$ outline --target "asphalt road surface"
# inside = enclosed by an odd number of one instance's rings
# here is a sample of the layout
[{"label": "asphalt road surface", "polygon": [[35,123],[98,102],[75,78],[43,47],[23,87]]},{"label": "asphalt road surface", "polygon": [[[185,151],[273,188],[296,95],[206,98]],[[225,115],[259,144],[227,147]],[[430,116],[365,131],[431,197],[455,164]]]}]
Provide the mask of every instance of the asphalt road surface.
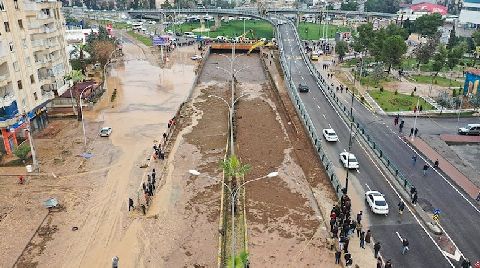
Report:
[{"label": "asphalt road surface", "polygon": [[[385,259],[391,259],[396,267],[451,267],[449,261],[440,251],[416,218],[409,210],[400,219],[396,211],[396,205],[399,200],[399,196],[378,168],[376,162],[372,161],[375,157],[361,147],[358,142],[354,142],[352,151],[358,158],[360,165],[359,171],[352,172],[350,190],[354,189],[363,192],[370,189],[379,191],[385,194],[391,210],[390,215],[386,216],[373,215],[369,211],[370,227],[376,240],[382,243],[382,253]],[[317,85],[314,77],[310,73],[306,65],[301,58],[300,51],[295,40],[293,29],[289,24],[285,24],[280,27],[284,51],[290,66],[293,82],[297,85],[301,83],[306,85],[310,88],[310,92],[300,94],[317,132],[320,137],[322,129],[331,127],[336,130],[340,140],[338,143],[333,143],[325,146],[328,154],[335,166],[340,179],[344,179],[344,172],[338,160],[338,154],[348,148],[349,128],[339,117],[336,110],[332,107]],[[401,244],[399,236],[409,240],[411,251],[405,256],[401,254]],[[463,228],[459,225],[457,229],[463,229],[477,230],[473,222],[466,222]],[[424,184],[418,184],[417,189],[419,189],[421,198],[428,193],[423,193]],[[411,164],[408,156],[398,160]],[[473,256],[475,245],[467,256]],[[376,124],[375,128],[386,128],[382,125]],[[365,116],[364,120],[373,120]],[[472,247],[475,242],[468,242]],[[390,133],[388,139],[392,139]],[[399,140],[398,146],[402,146]]]}]

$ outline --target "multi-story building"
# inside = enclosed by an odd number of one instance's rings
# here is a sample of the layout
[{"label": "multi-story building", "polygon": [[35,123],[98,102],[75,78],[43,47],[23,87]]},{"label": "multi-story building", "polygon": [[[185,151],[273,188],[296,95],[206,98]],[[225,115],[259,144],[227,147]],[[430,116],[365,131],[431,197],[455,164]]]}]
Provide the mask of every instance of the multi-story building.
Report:
[{"label": "multi-story building", "polygon": [[463,6],[460,13],[459,19],[461,24],[464,24],[472,27],[473,28],[480,28],[480,0],[463,0]]},{"label": "multi-story building", "polygon": [[64,36],[65,32],[64,21],[61,11],[61,2],[52,0],[0,0],[0,129],[1,133],[0,146],[0,153],[10,154],[17,145],[26,139],[25,130],[29,121],[32,131],[44,128],[48,120],[45,106],[50,100],[66,91],[69,86],[69,82],[65,80],[65,75],[70,72],[70,67],[66,53]]}]

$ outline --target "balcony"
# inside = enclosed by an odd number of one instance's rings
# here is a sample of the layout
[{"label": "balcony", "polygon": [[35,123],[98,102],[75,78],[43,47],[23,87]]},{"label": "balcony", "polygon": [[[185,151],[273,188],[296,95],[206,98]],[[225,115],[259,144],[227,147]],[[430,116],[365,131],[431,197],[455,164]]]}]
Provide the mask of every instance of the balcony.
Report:
[{"label": "balcony", "polygon": [[18,112],[17,102],[13,96],[13,94],[10,94],[3,97],[0,97],[0,126],[7,126],[10,122],[8,121],[11,121],[15,119]]}]

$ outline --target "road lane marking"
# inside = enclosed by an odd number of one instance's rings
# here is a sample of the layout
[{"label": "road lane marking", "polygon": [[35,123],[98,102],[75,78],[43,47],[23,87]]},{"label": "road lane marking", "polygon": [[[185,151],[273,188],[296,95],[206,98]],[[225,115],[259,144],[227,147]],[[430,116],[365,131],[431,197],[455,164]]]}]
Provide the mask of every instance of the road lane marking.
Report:
[{"label": "road lane marking", "polygon": [[325,114],[322,114],[325,120],[326,120],[326,118]]},{"label": "road lane marking", "polygon": [[371,191],[371,188],[370,187],[366,182],[365,185],[367,187],[368,191]]},{"label": "road lane marking", "polygon": [[403,238],[401,236],[398,231],[396,233],[397,235],[401,242],[402,241],[403,243]]}]

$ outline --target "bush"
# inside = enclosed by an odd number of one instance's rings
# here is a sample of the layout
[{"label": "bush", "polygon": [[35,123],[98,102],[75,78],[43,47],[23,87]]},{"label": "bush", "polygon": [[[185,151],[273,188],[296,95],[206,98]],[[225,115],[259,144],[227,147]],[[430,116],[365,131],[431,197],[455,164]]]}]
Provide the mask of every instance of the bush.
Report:
[{"label": "bush", "polygon": [[383,92],[384,90],[383,86],[380,87],[380,92]]},{"label": "bush", "polygon": [[394,93],[394,95],[397,95],[398,94],[398,90],[396,89]]},{"label": "bush", "polygon": [[456,97],[457,95],[457,90],[454,88],[452,92],[452,97]]},{"label": "bush", "polygon": [[24,161],[28,158],[27,157],[31,150],[30,145],[25,142],[15,148],[13,152],[15,156],[16,156],[23,161]]},{"label": "bush", "polygon": [[410,95],[412,97],[414,97],[415,93],[413,90]]}]

